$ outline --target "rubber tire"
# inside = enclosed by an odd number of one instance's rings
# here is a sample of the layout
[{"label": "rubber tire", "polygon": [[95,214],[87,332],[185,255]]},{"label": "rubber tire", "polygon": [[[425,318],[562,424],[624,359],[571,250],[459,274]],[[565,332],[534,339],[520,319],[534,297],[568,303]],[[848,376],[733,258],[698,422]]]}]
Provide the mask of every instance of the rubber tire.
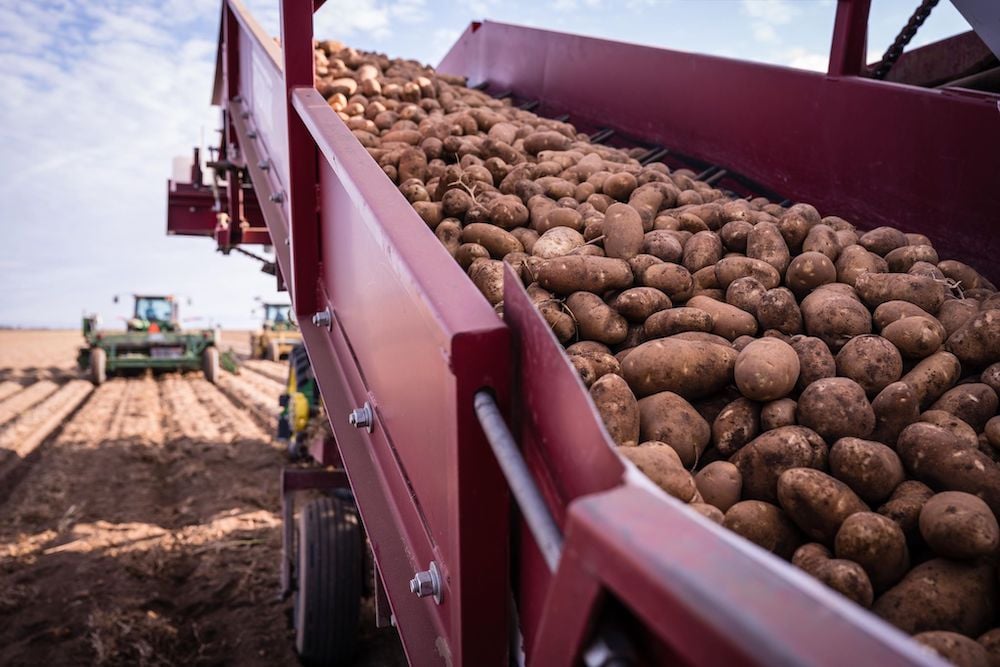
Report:
[{"label": "rubber tire", "polygon": [[322,497],[306,504],[298,521],[298,551],[296,565],[296,590],[293,613],[296,651],[303,662],[309,665],[347,665],[351,662],[359,629],[361,595],[363,589],[362,570],[363,566],[361,533],[356,512],[350,504],[331,497]]},{"label": "rubber tire", "polygon": [[213,346],[205,349],[202,354],[202,368],[206,381],[216,385],[219,374],[219,354],[218,349]]},{"label": "rubber tire", "polygon": [[95,347],[90,349],[90,357],[89,364],[91,380],[93,384],[98,386],[104,383],[107,379],[106,366],[106,352],[103,348]]}]

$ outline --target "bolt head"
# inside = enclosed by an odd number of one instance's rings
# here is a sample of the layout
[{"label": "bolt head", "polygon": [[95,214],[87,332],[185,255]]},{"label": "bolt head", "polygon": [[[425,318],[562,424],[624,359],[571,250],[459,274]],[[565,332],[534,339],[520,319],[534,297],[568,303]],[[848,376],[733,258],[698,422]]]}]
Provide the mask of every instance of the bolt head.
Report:
[{"label": "bolt head", "polygon": [[426,597],[434,594],[434,582],[430,571],[422,571],[416,573],[413,579],[410,582],[410,591],[419,597]]},{"label": "bolt head", "polygon": [[281,192],[276,192],[269,195],[269,200],[274,203],[282,203],[284,200],[284,194]]},{"label": "bolt head", "polygon": [[270,166],[269,161],[267,160],[261,160],[258,164],[258,168],[265,171],[269,170]]}]

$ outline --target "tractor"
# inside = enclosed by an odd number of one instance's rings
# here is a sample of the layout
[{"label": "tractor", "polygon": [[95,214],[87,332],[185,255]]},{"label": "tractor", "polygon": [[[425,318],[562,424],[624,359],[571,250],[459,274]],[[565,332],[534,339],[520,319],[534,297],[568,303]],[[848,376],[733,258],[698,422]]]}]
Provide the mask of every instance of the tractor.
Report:
[{"label": "tractor", "polygon": [[[126,332],[100,330],[96,314],[83,317],[83,330],[86,346],[80,349],[77,361],[81,370],[88,370],[93,384],[100,385],[110,374],[129,369],[203,370],[206,379],[215,384],[219,371],[219,353],[215,345],[215,334],[213,330],[183,331],[178,316],[178,299],[169,295],[138,295],[134,296],[133,314],[126,322]],[[118,303],[119,299],[116,295],[113,302]]]},{"label": "tractor", "polygon": [[260,330],[250,333],[250,356],[254,359],[263,359],[275,361],[288,359],[293,348],[301,343],[301,335],[297,325],[290,316],[290,306],[286,304],[262,302],[263,320]]}]

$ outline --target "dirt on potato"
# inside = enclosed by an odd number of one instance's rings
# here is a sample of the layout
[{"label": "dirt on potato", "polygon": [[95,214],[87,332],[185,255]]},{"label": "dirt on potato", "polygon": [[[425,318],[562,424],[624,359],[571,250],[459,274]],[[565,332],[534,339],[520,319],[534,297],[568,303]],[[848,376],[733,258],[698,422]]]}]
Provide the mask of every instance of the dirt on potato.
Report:
[{"label": "dirt on potato", "polygon": [[[281,389],[275,380],[249,370],[225,377],[219,387],[206,382],[199,372],[117,377],[94,389],[74,377],[73,356],[81,340],[76,332],[0,332],[0,414],[13,413],[0,427],[0,665],[77,664],[116,665],[298,665],[289,620],[290,602],[279,600],[280,526],[279,470],[286,461],[282,446],[272,441],[264,407]],[[402,653],[394,631],[375,631],[368,604],[357,664],[403,664]],[[51,429],[45,423],[55,409],[69,414]],[[18,451],[18,443],[42,439],[30,452]]]}]

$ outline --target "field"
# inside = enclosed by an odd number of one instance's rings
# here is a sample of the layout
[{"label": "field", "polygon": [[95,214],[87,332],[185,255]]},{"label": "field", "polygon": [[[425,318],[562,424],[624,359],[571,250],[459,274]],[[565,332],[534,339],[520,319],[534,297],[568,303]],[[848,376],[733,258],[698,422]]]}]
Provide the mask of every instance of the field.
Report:
[{"label": "field", "polygon": [[[191,664],[296,665],[288,602],[277,599],[280,549],[279,471],[285,460],[284,449],[271,438],[284,365],[271,362],[244,362],[238,375],[223,373],[218,386],[207,383],[199,372],[115,377],[96,389],[76,372],[74,356],[82,337],[76,332],[0,331],[0,664],[187,665]],[[393,631],[376,631],[366,617],[358,664],[400,664],[402,655]],[[240,353],[245,331],[223,337],[223,345]]]}]

